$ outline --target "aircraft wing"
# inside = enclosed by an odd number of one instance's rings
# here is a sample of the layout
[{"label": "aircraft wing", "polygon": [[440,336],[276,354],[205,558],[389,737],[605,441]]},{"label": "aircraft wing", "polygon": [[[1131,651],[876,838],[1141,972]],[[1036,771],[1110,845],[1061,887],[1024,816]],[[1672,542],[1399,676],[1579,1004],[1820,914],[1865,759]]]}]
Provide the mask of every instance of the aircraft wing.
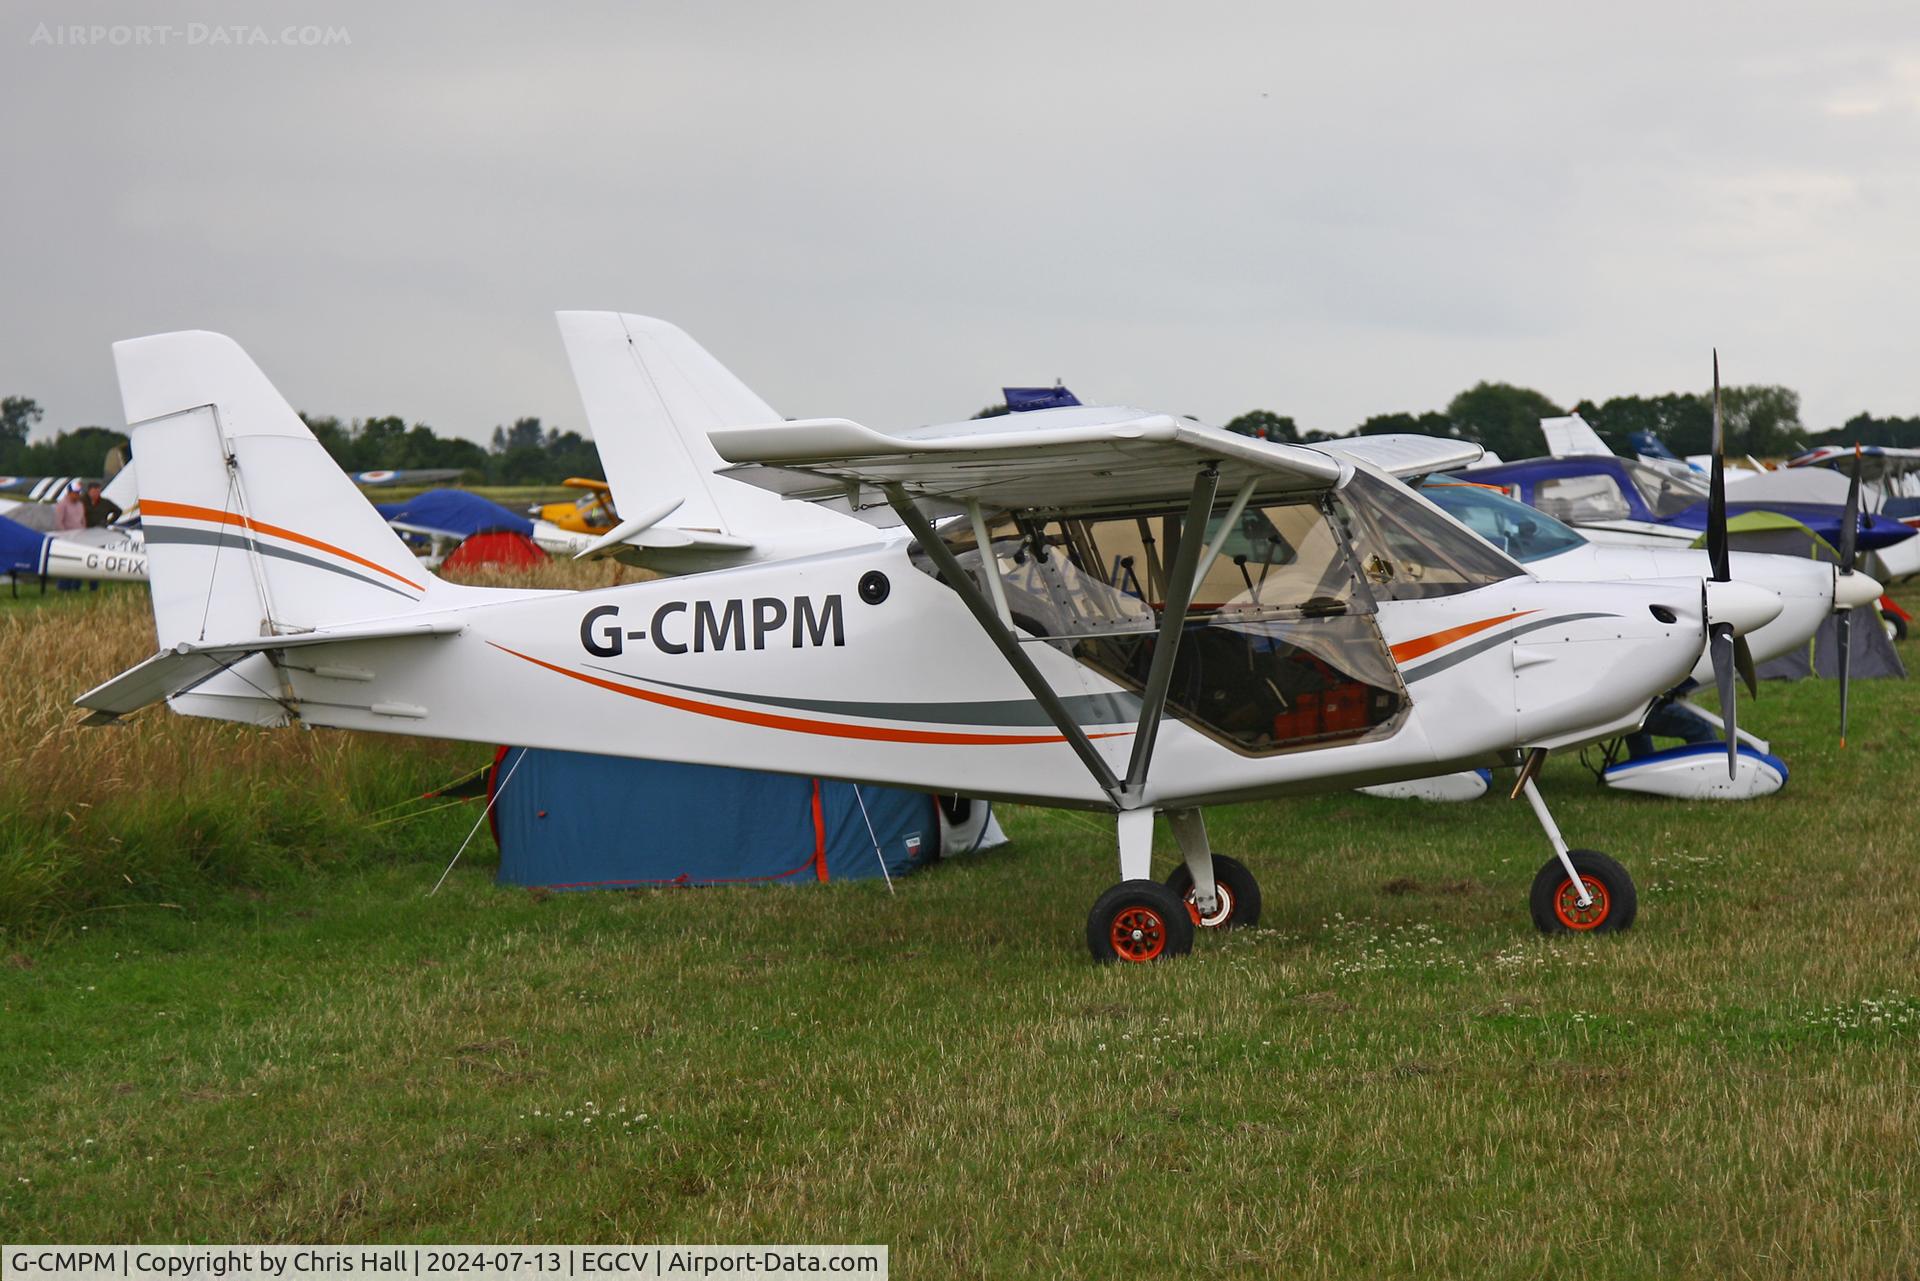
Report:
[{"label": "aircraft wing", "polygon": [[1849,476],[1855,470],[1856,456],[1863,471],[1863,480],[1873,481],[1885,476],[1903,476],[1920,470],[1920,449],[1879,446],[1863,446],[1857,452],[1854,446],[1823,445],[1788,460],[1786,468],[1824,467]]},{"label": "aircraft wing", "polygon": [[1364,461],[1401,479],[1409,479],[1436,472],[1446,472],[1474,465],[1482,461],[1485,451],[1479,443],[1417,434],[1382,434],[1316,442],[1312,448],[1328,453]]},{"label": "aircraft wing", "polygon": [[456,619],[415,620],[351,625],[294,634],[251,638],[242,641],[202,644],[182,642],[155,655],[77,698],[76,705],[93,712],[85,724],[105,724],[159,701],[188,691],[243,658],[258,652],[358,641],[403,639],[454,634],[465,625]]},{"label": "aircraft wing", "polygon": [[455,480],[463,475],[463,470],[458,468],[426,468],[422,469],[384,469],[365,471],[352,474],[351,478],[355,484],[364,488],[439,484],[446,481]]},{"label": "aircraft wing", "polygon": [[717,430],[710,437],[721,458],[736,465],[723,474],[796,499],[819,499],[896,484],[911,496],[1009,510],[1106,510],[1181,500],[1190,495],[1194,470],[1210,461],[1220,465],[1220,492],[1230,494],[1252,479],[1258,496],[1307,493],[1337,486],[1348,470],[1339,460],[1315,449],[1259,441],[1165,414],[1113,407],[1071,407],[885,434],[844,419],[819,419]]}]

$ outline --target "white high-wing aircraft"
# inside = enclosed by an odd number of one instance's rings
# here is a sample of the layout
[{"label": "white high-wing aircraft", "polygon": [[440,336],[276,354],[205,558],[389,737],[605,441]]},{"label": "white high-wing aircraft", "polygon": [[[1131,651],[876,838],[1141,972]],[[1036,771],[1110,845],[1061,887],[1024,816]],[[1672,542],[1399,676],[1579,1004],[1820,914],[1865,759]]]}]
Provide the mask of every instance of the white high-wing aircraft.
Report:
[{"label": "white high-wing aircraft", "polygon": [[[905,527],[885,531],[843,515],[843,541],[806,555],[577,594],[449,585],[424,572],[240,348],[222,335],[186,331],[115,344],[123,402],[135,439],[160,653],[79,698],[100,723],[163,700],[183,714],[560,747],[584,718],[611,754],[793,772],[1106,812],[1115,816],[1121,880],[1093,905],[1086,936],[1096,958],[1147,961],[1189,950],[1194,929],[1256,920],[1259,888],[1242,864],[1212,854],[1200,808],[1209,804],[1410,778],[1484,765],[1515,765],[1553,851],[1532,886],[1532,916],[1543,931],[1625,929],[1636,911],[1631,876],[1605,854],[1567,850],[1532,780],[1546,752],[1637,726],[1652,699],[1687,674],[1710,635],[1730,683],[1732,638],[1777,616],[1778,596],[1734,581],[1546,584],[1370,465],[1128,408],[1079,407],[888,434],[836,419],[732,427],[712,437],[734,480],[805,498],[835,492],[855,511],[886,504]],[[1166,814],[1185,860],[1168,885],[1149,879],[1153,816]]]}]

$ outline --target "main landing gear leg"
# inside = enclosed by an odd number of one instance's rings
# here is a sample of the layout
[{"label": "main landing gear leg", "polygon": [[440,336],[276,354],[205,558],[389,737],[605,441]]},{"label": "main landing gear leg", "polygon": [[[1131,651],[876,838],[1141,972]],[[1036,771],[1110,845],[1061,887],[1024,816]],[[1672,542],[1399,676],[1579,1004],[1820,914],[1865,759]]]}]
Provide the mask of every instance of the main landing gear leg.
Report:
[{"label": "main landing gear leg", "polygon": [[1237,860],[1212,852],[1201,809],[1167,811],[1168,819],[1185,859],[1167,878],[1166,886],[1184,901],[1195,924],[1204,929],[1225,929],[1256,925],[1261,911],[1260,889],[1251,872]]},{"label": "main landing gear leg", "polygon": [[1195,925],[1184,903],[1172,890],[1150,878],[1153,826],[1152,809],[1122,810],[1117,817],[1121,882],[1098,898],[1088,918],[1087,941],[1095,961],[1145,963],[1191,951]]},{"label": "main landing gear leg", "polygon": [[1613,932],[1630,927],[1637,910],[1637,897],[1633,881],[1624,867],[1600,851],[1568,849],[1530,773],[1525,776],[1521,787],[1555,854],[1537,873],[1530,892],[1530,911],[1536,927],[1544,933]]}]

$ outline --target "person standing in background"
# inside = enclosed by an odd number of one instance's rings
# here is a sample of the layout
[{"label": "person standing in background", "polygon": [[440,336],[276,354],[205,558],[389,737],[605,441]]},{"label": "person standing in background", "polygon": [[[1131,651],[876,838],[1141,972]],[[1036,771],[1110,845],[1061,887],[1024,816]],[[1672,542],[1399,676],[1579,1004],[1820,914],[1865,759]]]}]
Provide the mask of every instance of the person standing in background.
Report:
[{"label": "person standing in background", "polygon": [[[86,510],[82,495],[82,483],[75,479],[69,483],[55,504],[55,531],[62,533],[86,529],[88,523]],[[55,582],[58,591],[74,591],[80,586],[76,579],[60,579]]]},{"label": "person standing in background", "polygon": [[82,502],[86,528],[108,527],[121,514],[121,510],[116,504],[104,498],[103,487],[99,482],[89,481]]}]

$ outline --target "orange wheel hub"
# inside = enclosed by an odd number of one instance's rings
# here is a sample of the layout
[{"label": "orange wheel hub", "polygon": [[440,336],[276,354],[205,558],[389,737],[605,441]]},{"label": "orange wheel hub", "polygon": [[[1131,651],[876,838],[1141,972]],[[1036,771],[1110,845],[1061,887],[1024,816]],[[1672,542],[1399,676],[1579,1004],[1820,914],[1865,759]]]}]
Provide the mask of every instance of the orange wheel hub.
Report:
[{"label": "orange wheel hub", "polygon": [[1215,892],[1217,901],[1216,910],[1212,915],[1203,916],[1196,902],[1196,890],[1189,889],[1184,900],[1189,915],[1194,925],[1200,928],[1219,928],[1225,926],[1232,916],[1234,905],[1232,894],[1224,884],[1216,881]]},{"label": "orange wheel hub", "polygon": [[1129,962],[1142,963],[1154,960],[1165,950],[1167,940],[1165,923],[1157,912],[1147,907],[1135,906],[1122,909],[1114,918],[1110,933],[1111,942],[1118,957]]},{"label": "orange wheel hub", "polygon": [[1603,883],[1590,876],[1582,876],[1582,881],[1590,897],[1589,905],[1582,907],[1579,903],[1579,892],[1570,878],[1563,879],[1555,894],[1553,905],[1556,916],[1561,924],[1571,931],[1583,931],[1595,929],[1606,920],[1611,908],[1610,899]]}]

